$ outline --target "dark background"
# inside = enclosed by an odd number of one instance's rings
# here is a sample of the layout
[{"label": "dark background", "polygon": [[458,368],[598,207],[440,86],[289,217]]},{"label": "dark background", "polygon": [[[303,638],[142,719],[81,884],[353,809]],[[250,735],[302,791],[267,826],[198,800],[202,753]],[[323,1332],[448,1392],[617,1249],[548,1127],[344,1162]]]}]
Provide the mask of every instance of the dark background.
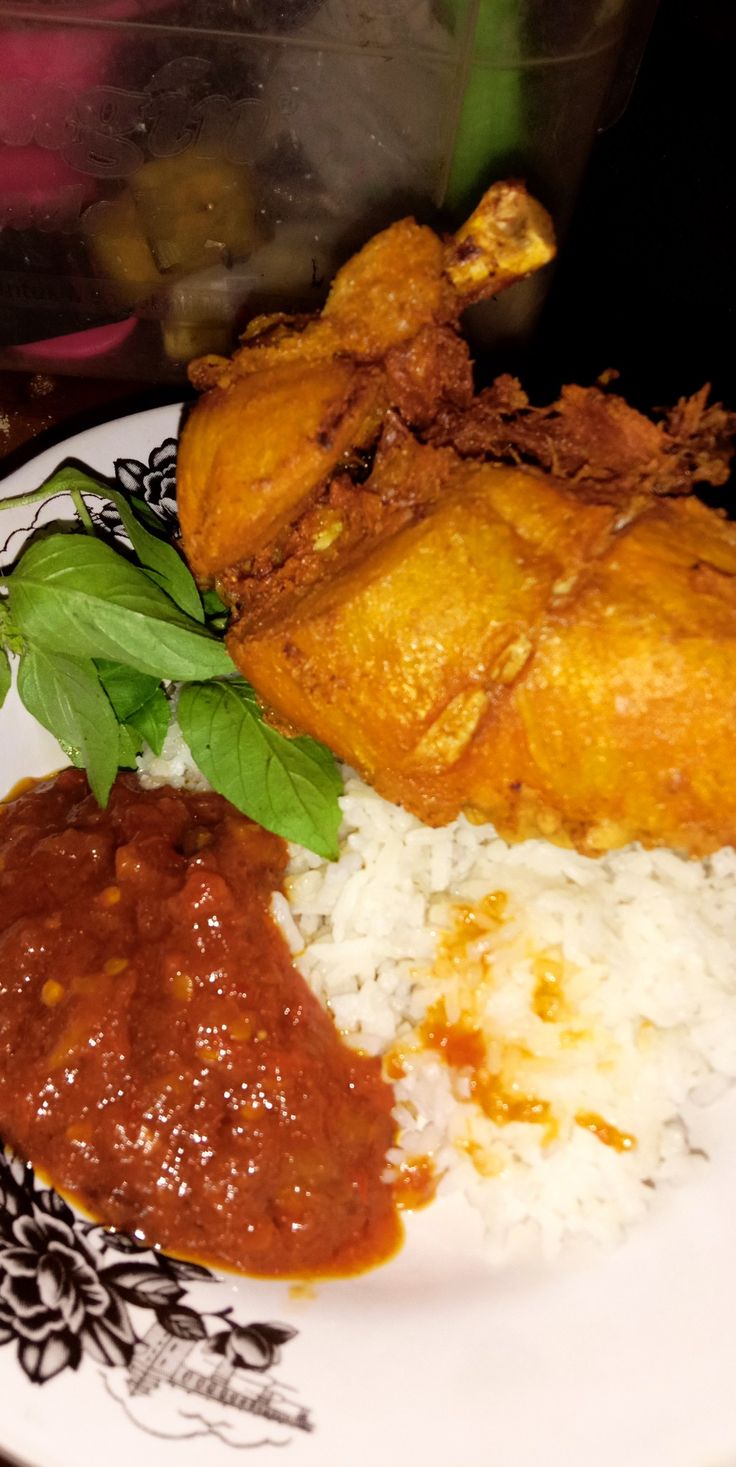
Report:
[{"label": "dark background", "polygon": [[519,364],[526,382],[537,395],[554,394],[562,381],[592,382],[606,367],[620,370],[619,389],[637,406],[654,409],[711,382],[715,396],[736,410],[736,187],[736,0],[661,0],[631,99],[621,119],[598,138],[533,348]]}]

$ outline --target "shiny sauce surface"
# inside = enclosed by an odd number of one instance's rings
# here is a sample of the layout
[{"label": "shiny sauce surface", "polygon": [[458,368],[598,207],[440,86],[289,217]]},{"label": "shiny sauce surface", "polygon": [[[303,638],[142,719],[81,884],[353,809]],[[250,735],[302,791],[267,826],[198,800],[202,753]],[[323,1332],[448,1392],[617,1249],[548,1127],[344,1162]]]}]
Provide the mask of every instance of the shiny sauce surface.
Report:
[{"label": "shiny sauce surface", "polygon": [[393,1254],[402,1233],[391,1188],[382,1180],[386,1151],[395,1142],[391,1089],[381,1079],[379,1062],[350,1052],[297,971],[269,911],[270,894],[281,886],[286,860],[285,843],[239,815],[216,795],[142,789],[133,775],[118,778],[106,812],[97,807],[80,772],[69,769],[0,807],[0,1135],[97,1218],[176,1253],[266,1276],[320,1277],[358,1272]]}]

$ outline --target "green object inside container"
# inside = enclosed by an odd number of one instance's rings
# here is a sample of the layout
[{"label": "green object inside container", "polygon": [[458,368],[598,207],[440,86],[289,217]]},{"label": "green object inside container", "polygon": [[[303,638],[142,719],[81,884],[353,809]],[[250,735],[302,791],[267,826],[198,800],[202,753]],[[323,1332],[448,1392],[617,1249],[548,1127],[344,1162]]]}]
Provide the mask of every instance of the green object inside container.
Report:
[{"label": "green object inside container", "polygon": [[441,203],[453,214],[463,213],[475,204],[482,189],[496,177],[501,177],[519,166],[525,149],[526,131],[521,63],[520,10],[519,0],[446,0],[446,13],[453,30],[464,38],[453,136],[449,151],[449,163]]}]

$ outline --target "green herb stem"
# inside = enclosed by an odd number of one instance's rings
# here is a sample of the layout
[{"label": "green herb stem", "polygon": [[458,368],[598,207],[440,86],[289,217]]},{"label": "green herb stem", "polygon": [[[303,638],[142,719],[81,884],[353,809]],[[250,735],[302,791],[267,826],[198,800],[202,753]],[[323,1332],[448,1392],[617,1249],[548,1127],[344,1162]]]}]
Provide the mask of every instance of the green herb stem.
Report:
[{"label": "green herb stem", "polygon": [[49,497],[50,489],[47,483],[38,489],[22,495],[11,496],[0,499],[0,511],[9,509],[25,507],[37,503],[41,502]]},{"label": "green herb stem", "polygon": [[94,527],[92,519],[85,502],[81,491],[76,488],[72,488],[70,494],[79,518],[87,534],[94,534]]}]

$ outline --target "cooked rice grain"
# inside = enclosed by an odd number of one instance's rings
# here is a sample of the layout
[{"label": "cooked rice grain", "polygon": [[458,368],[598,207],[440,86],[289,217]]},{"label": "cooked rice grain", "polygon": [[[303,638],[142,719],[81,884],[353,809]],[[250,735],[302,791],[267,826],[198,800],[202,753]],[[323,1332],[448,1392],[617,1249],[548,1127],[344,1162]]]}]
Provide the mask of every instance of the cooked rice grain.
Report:
[{"label": "cooked rice grain", "polygon": [[[295,958],[316,993],[330,1006],[349,1043],[397,1057],[405,1073],[395,1083],[401,1142],[390,1158],[394,1168],[428,1154],[440,1176],[439,1194],[460,1189],[482,1213],[494,1257],[538,1246],[548,1255],[575,1234],[611,1242],[650,1205],[655,1183],[681,1177],[694,1164],[681,1111],[688,1096],[716,1096],[736,1073],[736,857],[731,849],[703,862],[686,861],[669,851],[629,849],[595,861],[537,840],[510,847],[489,827],[470,826],[463,818],[437,831],[396,810],[348,773],[340,863],[331,866],[295,849],[287,894],[300,936]],[[422,1039],[422,1023],[441,1001],[448,1023],[463,1023],[483,1036],[486,1065],[509,1112],[524,1096],[547,1104],[551,1122],[494,1118],[473,1098],[468,1070],[452,1070]],[[539,987],[550,964],[559,980],[552,1019],[540,1015]],[[471,919],[492,892],[506,897],[502,918],[477,927]],[[470,919],[470,939],[456,922],[458,904]]]},{"label": "cooked rice grain", "polygon": [[[333,864],[293,847],[286,896],[274,909],[297,964],[350,1043],[391,1060],[400,1142],[387,1160],[393,1171],[428,1156],[439,1179],[438,1195],[460,1191],[481,1211],[492,1256],[502,1258],[534,1248],[551,1255],[572,1236],[612,1242],[649,1206],[658,1183],[682,1178],[701,1158],[691,1151],[682,1114],[687,1099],[715,1100],[736,1076],[736,854],[730,848],[698,863],[668,851],[631,848],[595,860],[536,841],[508,847],[490,826],[472,826],[463,818],[434,830],[387,802],[346,770],[340,861]],[[427,1039],[428,1014],[471,1030],[484,1051],[481,1068],[451,1067]],[[176,733],[147,777],[181,779],[188,765]],[[537,1104],[536,1118],[523,1119],[526,1101]]]}]

